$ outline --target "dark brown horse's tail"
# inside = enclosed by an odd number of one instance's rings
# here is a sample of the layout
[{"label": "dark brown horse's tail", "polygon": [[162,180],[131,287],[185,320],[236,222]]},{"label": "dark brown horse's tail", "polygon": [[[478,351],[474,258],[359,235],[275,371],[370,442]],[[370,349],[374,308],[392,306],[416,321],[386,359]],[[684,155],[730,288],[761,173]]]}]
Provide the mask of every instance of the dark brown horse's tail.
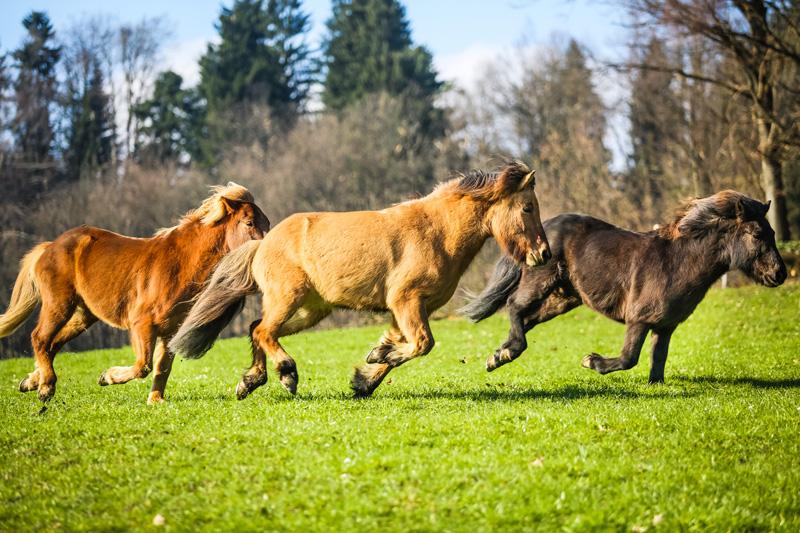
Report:
[{"label": "dark brown horse's tail", "polygon": [[20,264],[20,271],[13,288],[8,308],[4,314],[0,316],[0,338],[6,337],[18,329],[26,319],[30,316],[41,299],[35,276],[34,269],[37,262],[51,242],[44,242],[31,249],[23,258]]},{"label": "dark brown horse's tail", "polygon": [[220,333],[241,310],[244,304],[246,296],[257,291],[258,287],[252,273],[252,263],[261,241],[255,240],[248,242],[226,255],[216,267],[206,287],[197,297],[188,315],[169,345],[171,351],[184,357],[194,359],[202,357],[213,345]]},{"label": "dark brown horse's tail", "polygon": [[511,258],[504,256],[496,263],[494,272],[488,284],[480,294],[473,298],[463,307],[458,312],[475,322],[488,318],[504,305],[510,295],[518,287],[521,276],[521,267]]}]

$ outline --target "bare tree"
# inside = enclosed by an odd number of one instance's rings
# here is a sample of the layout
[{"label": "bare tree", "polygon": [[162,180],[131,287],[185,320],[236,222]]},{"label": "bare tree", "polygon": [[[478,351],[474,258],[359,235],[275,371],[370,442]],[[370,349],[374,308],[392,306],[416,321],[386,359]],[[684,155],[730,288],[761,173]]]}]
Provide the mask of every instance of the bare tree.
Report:
[{"label": "bare tree", "polygon": [[665,29],[680,37],[699,37],[714,44],[729,61],[731,67],[711,74],[696,71],[697,65],[688,64],[666,67],[660,65],[630,64],[625,66],[642,69],[665,69],[684,78],[716,85],[747,104],[751,113],[757,156],[760,163],[761,185],[765,197],[774,204],[768,215],[779,240],[790,238],[782,170],[788,147],[800,145],[800,129],[797,119],[800,108],[800,91],[797,85],[785,82],[784,69],[796,69],[800,61],[800,11],[793,0],[630,0],[625,2],[639,23]]},{"label": "bare tree", "polygon": [[126,118],[124,139],[125,149],[125,155],[129,160],[134,148],[134,144],[138,131],[138,121],[132,110],[146,98],[149,87],[153,80],[158,63],[162,44],[170,33],[161,17],[143,18],[138,24],[124,24],[119,28],[118,41],[119,64],[121,68],[123,85],[122,91],[123,103]]}]

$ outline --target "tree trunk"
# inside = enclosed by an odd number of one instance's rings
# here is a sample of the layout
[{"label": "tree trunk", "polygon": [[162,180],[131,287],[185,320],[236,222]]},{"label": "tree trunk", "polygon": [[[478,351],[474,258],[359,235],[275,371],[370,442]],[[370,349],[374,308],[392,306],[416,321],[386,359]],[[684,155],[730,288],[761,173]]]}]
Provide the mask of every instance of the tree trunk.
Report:
[{"label": "tree trunk", "polygon": [[788,219],[786,201],[782,177],[782,167],[780,158],[762,153],[761,159],[762,175],[762,184],[765,194],[766,200],[771,202],[771,206],[767,216],[770,224],[774,230],[776,235],[776,240],[783,241],[789,240],[790,236]]}]

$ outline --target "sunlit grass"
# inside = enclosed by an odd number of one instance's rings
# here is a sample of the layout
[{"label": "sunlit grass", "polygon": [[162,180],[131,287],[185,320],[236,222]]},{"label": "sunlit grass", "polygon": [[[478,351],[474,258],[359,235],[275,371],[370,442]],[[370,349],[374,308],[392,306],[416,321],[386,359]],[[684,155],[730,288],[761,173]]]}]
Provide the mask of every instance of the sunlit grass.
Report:
[{"label": "sunlit grass", "polygon": [[100,389],[95,381],[104,368],[133,360],[128,348],[58,356],[58,392],[44,415],[35,396],[16,393],[16,384],[32,369],[32,360],[0,360],[0,530],[65,529],[122,529],[150,527],[160,514],[167,529],[419,530],[562,529],[800,529],[800,285],[771,290],[756,288],[712,291],[694,316],[674,334],[664,386],[647,386],[647,353],[633,371],[601,376],[580,367],[581,356],[591,351],[615,355],[622,341],[623,327],[581,308],[530,333],[528,354],[489,375],[483,369],[484,359],[504,340],[508,321],[501,315],[479,325],[449,319],[432,324],[437,346],[430,355],[394,371],[371,400],[350,400],[348,378],[382,330],[376,327],[312,332],[284,340],[298,363],[301,381],[297,397],[289,397],[274,378],[242,403],[234,400],[234,386],[250,359],[245,339],[222,341],[201,361],[176,361],[165,406],[145,406],[149,380]]}]

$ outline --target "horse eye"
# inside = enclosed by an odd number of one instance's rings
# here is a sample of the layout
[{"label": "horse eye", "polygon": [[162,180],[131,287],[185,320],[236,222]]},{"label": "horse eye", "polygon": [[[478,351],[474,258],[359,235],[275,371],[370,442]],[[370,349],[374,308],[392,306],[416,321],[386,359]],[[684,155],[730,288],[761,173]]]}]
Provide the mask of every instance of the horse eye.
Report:
[{"label": "horse eye", "polygon": [[533,207],[531,204],[527,204],[523,207],[522,211],[526,213],[530,213],[533,211]]}]

